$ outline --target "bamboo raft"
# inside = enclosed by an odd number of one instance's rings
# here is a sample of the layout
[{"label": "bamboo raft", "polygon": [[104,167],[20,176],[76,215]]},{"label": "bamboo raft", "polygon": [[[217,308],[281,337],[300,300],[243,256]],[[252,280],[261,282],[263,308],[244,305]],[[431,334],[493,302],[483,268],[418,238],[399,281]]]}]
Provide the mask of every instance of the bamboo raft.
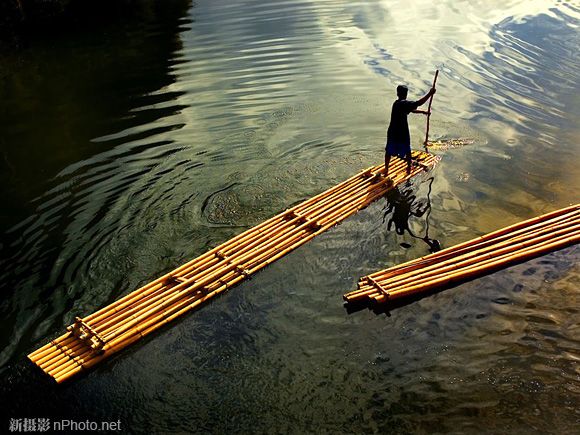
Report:
[{"label": "bamboo raft", "polygon": [[421,293],[427,293],[472,279],[580,242],[580,204],[572,206],[521,222],[449,248],[360,278],[357,290],[344,295],[344,300],[351,304],[363,303],[380,304]]},{"label": "bamboo raft", "polygon": [[93,366],[226,290],[360,210],[381,197],[390,189],[434,165],[438,158],[428,153],[414,152],[413,157],[419,164],[413,167],[410,174],[406,174],[406,162],[394,158],[389,167],[390,179],[384,177],[384,165],[371,167],[328,190],[287,210],[252,228],[88,316],[75,318],[75,322],[67,328],[67,332],[28,355],[29,359],[59,383]]}]

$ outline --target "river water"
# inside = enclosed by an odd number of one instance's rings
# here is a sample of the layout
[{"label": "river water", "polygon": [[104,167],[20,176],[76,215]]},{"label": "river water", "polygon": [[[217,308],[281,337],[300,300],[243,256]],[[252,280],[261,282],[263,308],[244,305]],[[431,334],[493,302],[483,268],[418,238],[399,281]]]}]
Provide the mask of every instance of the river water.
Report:
[{"label": "river water", "polygon": [[[171,2],[170,7],[145,9],[136,17],[94,27],[33,36],[24,48],[0,57],[0,179],[1,387],[7,417],[43,417],[101,421],[121,420],[123,429],[132,432],[300,433],[405,432],[574,432],[580,420],[579,247],[568,248],[383,313],[345,311],[341,295],[354,289],[359,276],[427,254],[430,247],[410,234],[396,234],[383,199],[173,325],[67,385],[56,387],[26,361],[26,354],[62,332],[76,315],[86,315],[262,220],[382,160],[386,128],[396,85],[405,82],[416,99],[429,89],[435,69],[440,70],[431,126],[432,139],[470,138],[474,142],[462,147],[433,149],[442,159],[434,171],[400,190],[404,201],[415,212],[430,204],[430,213],[393,220],[395,225],[438,240],[444,248],[506,225],[577,202],[580,183],[579,146],[579,5],[561,1],[316,1],[200,0]],[[417,114],[409,121],[413,146],[421,149],[426,119]]]}]

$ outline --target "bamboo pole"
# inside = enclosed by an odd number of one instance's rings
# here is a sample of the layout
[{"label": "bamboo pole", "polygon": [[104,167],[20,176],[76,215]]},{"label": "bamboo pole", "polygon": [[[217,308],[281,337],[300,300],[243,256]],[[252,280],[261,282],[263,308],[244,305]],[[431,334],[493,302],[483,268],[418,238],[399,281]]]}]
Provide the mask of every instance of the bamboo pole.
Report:
[{"label": "bamboo pole", "polygon": [[376,272],[359,280],[359,289],[344,295],[346,302],[355,302],[367,299],[380,303],[385,302],[395,295],[407,294],[410,288],[411,293],[427,290],[436,286],[444,286],[447,278],[458,280],[465,276],[498,267],[504,264],[506,266],[529,256],[572,243],[577,243],[580,230],[580,204],[578,204],[515,224],[453,247],[395,267]]},{"label": "bamboo pole", "polygon": [[[197,289],[219,277],[221,273],[229,271],[240,265],[242,261],[252,256],[260,258],[259,253],[268,252],[268,248],[275,247],[279,242],[280,236],[275,236],[275,238],[264,244],[258,249],[246,254],[241,258],[217,271],[208,270],[209,275],[196,282],[193,286],[187,290],[190,291]],[[124,323],[113,331],[105,334],[105,340],[112,340],[135,325],[156,310],[160,309],[162,305],[156,303],[144,313],[132,317],[131,321]],[[333,212],[338,206],[350,201],[354,198],[352,196],[345,199],[340,198],[327,204],[328,209],[318,216],[320,218]],[[308,221],[293,229],[287,233],[282,235],[283,239],[307,228],[311,225]],[[176,300],[180,295],[171,296],[165,303],[165,299],[162,304],[168,303]],[[384,179],[370,189],[376,189],[379,184],[385,184],[388,180]],[[186,282],[175,287],[176,290],[185,287]],[[355,197],[367,194],[363,191],[354,196]],[[298,218],[293,219],[298,221]],[[107,344],[104,348],[107,349]]]},{"label": "bamboo pole", "polygon": [[[244,279],[246,275],[259,270],[364,207],[384,194],[387,189],[386,180],[377,182],[373,176],[384,172],[384,168],[380,165],[357,174],[339,185],[322,193],[247,231],[201,256],[170,272],[87,317],[82,320],[99,333],[109,331],[105,353],[97,354],[83,342],[65,334],[29,355],[30,359],[45,367],[57,382],[62,382],[80,371],[93,365],[135,341]],[[292,210],[306,217],[306,223],[302,217],[287,219]],[[193,278],[204,274],[202,281],[207,291],[201,291],[201,284]],[[215,261],[216,253],[222,251],[228,258]],[[414,171],[411,175],[398,177],[397,182],[406,179],[419,171]],[[175,286],[170,280],[177,276],[181,282]],[[428,155],[425,162],[431,166],[435,161]],[[396,162],[392,167],[402,170],[402,162]],[[308,220],[318,221],[319,228],[313,226]],[[240,268],[249,268],[245,275],[239,272]],[[134,320],[122,322],[123,318],[132,316]],[[214,272],[207,275],[208,269]]]},{"label": "bamboo pole", "polygon": [[[126,296],[86,317],[83,320],[88,322],[100,314],[105,309],[116,306],[124,301],[126,297],[146,290],[150,287],[163,282],[168,278],[195,264],[201,260],[209,257],[229,245],[246,238],[258,230],[272,224],[275,221],[282,218],[284,214],[297,208],[303,204],[299,204],[280,214],[275,216],[252,228],[236,236],[225,243],[212,249],[201,256],[194,259],[138,289]],[[372,168],[367,168],[339,184],[309,199],[304,203],[313,203],[317,201],[322,197],[341,188]]]},{"label": "bamboo pole", "polygon": [[[515,250],[520,243],[532,241],[533,242],[540,241],[539,236],[554,236],[566,231],[570,231],[579,225],[580,220],[570,222],[566,222],[559,225],[549,226],[542,231],[523,235],[517,238],[508,240],[488,247],[472,251],[465,254],[456,256],[450,259],[434,263],[427,266],[420,266],[414,270],[392,276],[375,278],[385,288],[389,288],[398,286],[410,279],[415,279],[422,276],[427,276],[432,273],[443,273],[450,267],[467,262],[477,262],[484,255],[491,253],[500,252],[502,248],[513,249]],[[414,273],[418,269],[420,273]]]},{"label": "bamboo pole", "polygon": [[[209,252],[200,257],[199,257],[150,283],[138,290],[124,297],[105,308],[116,308],[121,303],[127,300],[127,297],[140,292],[140,290],[146,289],[157,283],[161,283],[182,271],[193,264],[194,268],[199,265],[199,258],[208,257],[212,252],[224,247],[224,245],[220,245]],[[318,198],[328,195],[329,192],[338,190],[340,188],[366,172],[374,170],[379,171],[384,171],[384,166],[381,170],[381,166],[368,168],[360,173],[341,183],[333,188],[326,191],[292,208],[295,209],[311,203],[315,203]],[[52,346],[51,342],[31,354],[30,357],[35,357],[39,353],[45,351],[48,347]],[[82,319],[88,323],[104,311],[104,309]],[[231,243],[238,240],[252,230],[247,231],[229,241]],[[265,226],[277,217],[275,217],[252,229],[253,230]],[[61,337],[66,337],[66,333],[65,335]]]},{"label": "bamboo pole", "polygon": [[[295,247],[290,248],[293,249]],[[262,265],[262,267],[263,267],[263,266]]]},{"label": "bamboo pole", "polygon": [[60,378],[59,379],[60,381]]},{"label": "bamboo pole", "polygon": [[[434,94],[432,94],[429,99],[428,109],[427,111],[426,130],[426,134],[424,144],[425,148],[427,148],[428,144],[429,131],[430,123],[431,110]],[[435,88],[437,79],[438,78],[439,70],[436,70],[433,83],[432,88]]]},{"label": "bamboo pole", "polygon": [[[580,242],[580,232],[558,238],[549,243],[537,247],[524,250],[517,255],[506,255],[505,258],[495,259],[477,267],[472,268],[465,271],[461,274],[456,274],[444,277],[431,281],[429,287],[430,289],[447,285],[466,279],[474,277],[501,266],[502,268],[515,263],[531,259],[552,251],[562,249],[573,244]],[[389,293],[389,298],[393,299],[414,294],[423,290],[425,287],[418,286],[408,287],[408,288],[395,291]]]},{"label": "bamboo pole", "polygon": [[407,277],[401,280],[386,282],[381,284],[387,291],[393,288],[402,289],[409,285],[418,285],[430,281],[433,276],[440,276],[461,268],[486,261],[493,258],[506,258],[510,254],[534,245],[538,245],[551,239],[566,236],[580,229],[580,224],[576,224],[575,226],[529,240],[517,242],[509,246],[496,249],[490,252],[483,253],[474,258],[468,258],[464,260],[445,265],[431,270]]},{"label": "bamboo pole", "polygon": [[[345,300],[349,301],[353,301],[358,300],[364,297],[373,292],[372,287],[363,280],[359,283],[360,289],[349,293],[345,295]],[[400,275],[393,279],[389,279],[390,274],[383,278],[382,277],[383,281],[388,281],[392,287],[394,285],[399,285],[401,280],[403,280],[409,276],[414,276],[412,273],[408,272],[407,273]],[[451,264],[455,261],[449,261],[436,264],[437,270],[442,270],[443,266],[447,264]],[[421,269],[423,275],[429,270],[429,266]],[[535,235],[531,235],[532,238]]]},{"label": "bamboo pole", "polygon": [[[467,248],[474,245],[489,241],[504,235],[521,229],[531,225],[537,224],[542,225],[542,220],[556,218],[562,214],[571,213],[580,210],[580,204],[579,204],[558,210],[520,222],[511,225],[481,236],[423,257],[417,260],[413,260],[394,267],[391,269],[396,270],[402,268],[420,261],[430,260],[447,254],[452,254],[460,249]],[[377,278],[382,274],[386,272],[386,270],[381,270],[369,275],[370,277]]]},{"label": "bamboo pole", "polygon": [[[257,239],[253,239],[246,237],[245,240],[241,240],[237,241],[240,242],[244,241],[245,242],[241,246],[247,245],[248,244],[250,240],[254,240],[253,245],[254,246],[260,241],[264,239],[265,238],[269,237],[269,234],[264,234],[261,238]],[[234,244],[229,243],[219,246],[223,249],[220,250],[227,250],[226,254],[230,252],[233,248],[238,248],[241,244]],[[338,186],[347,186],[351,185],[355,180],[356,182],[356,175],[355,177],[351,177],[350,182],[344,183],[342,183]],[[325,205],[324,201],[322,201],[318,203],[315,203],[317,208],[323,207]],[[129,304],[128,302],[125,304],[121,305],[122,308],[126,308]],[[329,190],[332,191],[336,191],[340,192],[340,190],[335,188]],[[363,170],[359,176],[363,174],[368,171],[368,169],[364,171]],[[228,249],[229,245],[233,245],[232,249]],[[105,313],[101,316],[105,316],[109,313]],[[93,321],[97,320],[101,320],[99,319],[93,319]],[[310,200],[309,199],[308,203],[313,201]],[[284,218],[280,221],[284,222]],[[324,196],[318,195],[319,197],[323,197]],[[355,184],[355,188],[357,187]],[[290,224],[292,223],[291,221]]]},{"label": "bamboo pole", "polygon": [[[244,247],[251,247],[255,246],[261,242],[261,241],[270,236],[269,234],[265,233],[260,237],[252,239],[253,238],[246,238],[243,240],[238,241],[238,244],[229,249],[229,246],[224,248],[224,245],[220,245],[225,249],[228,249],[226,252],[226,255],[235,248]],[[129,302],[133,302],[133,299],[123,304],[119,307],[114,307],[116,311],[120,308],[126,309],[130,305]],[[297,218],[292,221],[286,221],[281,218],[281,222],[287,227],[300,218]],[[101,318],[93,319],[93,321],[98,321],[109,314],[106,312],[101,314]],[[114,322],[114,319],[109,320]],[[324,203],[321,205],[319,206],[324,206]],[[195,278],[191,277],[193,279]]]},{"label": "bamboo pole", "polygon": [[[492,244],[496,244],[502,241],[508,240],[513,240],[521,235],[534,234],[541,230],[548,224],[552,226],[556,224],[563,224],[579,217],[579,212],[571,212],[570,214],[550,219],[541,223],[532,225],[524,229],[517,230],[510,234],[501,236],[484,242],[479,242],[480,238],[474,239],[477,243],[466,242],[470,245],[462,248],[466,243],[461,244],[433,254],[387,269],[374,273],[368,276],[377,279],[385,279],[393,275],[400,275],[403,271],[407,272],[422,267],[439,262],[443,259],[454,257],[454,258],[466,252],[470,252]],[[367,276],[360,279],[359,284],[363,286]]]}]

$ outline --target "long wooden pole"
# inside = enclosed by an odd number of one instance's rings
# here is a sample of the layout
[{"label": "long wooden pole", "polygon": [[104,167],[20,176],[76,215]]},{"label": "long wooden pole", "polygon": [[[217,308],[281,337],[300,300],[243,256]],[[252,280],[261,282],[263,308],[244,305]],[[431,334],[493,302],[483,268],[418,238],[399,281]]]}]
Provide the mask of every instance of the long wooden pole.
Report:
[{"label": "long wooden pole", "polygon": [[[291,220],[281,219],[272,221],[273,225],[267,225],[268,231],[263,231],[261,227],[265,225],[258,226],[258,230],[242,238],[235,238],[234,240],[221,245],[212,251],[217,252],[223,252],[227,255],[234,249],[240,254],[240,247],[248,248],[248,244],[254,246],[266,239],[270,237],[272,230],[276,230],[285,227],[291,227],[293,223],[299,219],[297,218]],[[120,304],[116,304],[111,307],[117,311],[125,309],[137,299],[155,292],[155,288],[148,289],[142,288],[140,292],[133,297]],[[206,263],[201,265],[206,267],[202,269],[196,268],[180,270],[181,273],[186,272],[187,277],[186,281],[192,281],[200,274],[191,275],[192,270],[198,269],[198,272],[208,273],[207,266],[219,266],[223,265],[224,261],[220,262]],[[92,315],[84,319],[99,323],[101,319],[109,314],[110,310],[105,309],[100,311],[98,316]],[[331,196],[327,196],[317,195],[320,199],[318,206],[322,207]],[[348,183],[342,183],[338,186],[349,188],[357,180],[353,176]],[[180,284],[178,288],[172,287],[171,291],[181,290],[187,282],[184,285]],[[167,277],[175,276],[174,272]],[[332,192],[338,191],[335,187]],[[215,267],[210,269],[215,271]],[[308,203],[312,203],[311,199]],[[300,208],[298,206],[293,209]]]},{"label": "long wooden pole", "polygon": [[[370,278],[371,284],[365,284],[358,290],[344,296],[348,302],[354,302],[365,298],[378,296],[386,291],[398,291],[409,285],[426,284],[437,276],[443,276],[453,271],[486,261],[490,258],[496,258],[513,252],[517,252],[524,248],[546,242],[553,238],[567,236],[580,228],[580,219],[574,222],[570,222],[545,228],[543,232],[535,232],[501,243],[497,245],[479,250],[425,267],[420,267],[415,271],[408,272],[392,277],[374,279]],[[381,292],[376,293],[376,284],[380,284]]]},{"label": "long wooden pole", "polygon": [[259,225],[248,230],[231,239],[227,242],[210,250],[201,256],[192,260],[189,262],[151,282],[139,289],[118,300],[112,304],[84,318],[85,321],[89,321],[98,316],[107,310],[123,303],[128,299],[137,294],[141,293],[190,267],[211,256],[224,247],[246,239],[258,230],[269,226],[280,219],[283,214],[294,210],[301,206],[315,203],[323,197],[340,189],[345,185],[359,178],[361,174],[372,168],[368,168],[364,170],[332,188],[313,197],[303,203],[297,205],[288,210],[265,221]]},{"label": "long wooden pole", "polygon": [[437,279],[430,282],[428,287],[418,285],[395,291],[389,294],[389,298],[396,298],[411,295],[423,291],[451,284],[477,276],[486,272],[495,270],[500,267],[504,267],[539,256],[552,251],[564,248],[573,244],[577,244],[580,240],[580,231],[573,234],[550,240],[549,243],[523,250],[516,255],[507,255],[501,258],[493,259],[478,266],[467,269],[461,273],[451,274]]},{"label": "long wooden pole", "polygon": [[[246,253],[240,258],[221,269],[215,270],[210,269],[205,273],[203,278],[195,282],[196,283],[185,291],[189,292],[198,289],[218,278],[226,271],[228,272],[234,269],[252,256],[259,260],[274,254],[281,241],[296,235],[300,237],[303,231],[308,229],[311,224],[307,221],[286,233],[280,234],[269,239],[268,243],[262,243],[259,248]],[[132,320],[123,324],[121,327],[117,327],[112,331],[105,333],[105,338],[111,343],[104,346],[105,350],[114,345],[114,339],[122,334],[160,309],[167,304],[177,301],[182,295],[178,293],[166,299],[162,298],[162,302],[156,302],[144,312],[138,315],[132,316]],[[327,215],[337,218],[335,211],[340,214],[345,204],[351,204],[359,198],[368,195],[363,190],[362,193],[358,193],[353,197],[340,198],[335,201],[330,201],[323,214],[317,217],[322,218]],[[176,286],[176,289],[185,287],[187,282]],[[389,180],[385,179],[378,184],[385,183]]]},{"label": "long wooden pole", "polygon": [[[428,145],[428,141],[430,125],[431,108],[434,95],[431,95],[429,101],[427,113],[426,128],[426,132],[424,144],[424,145],[426,149]],[[432,88],[435,88],[437,79],[438,78],[439,70],[436,70],[436,71],[433,82]]]}]

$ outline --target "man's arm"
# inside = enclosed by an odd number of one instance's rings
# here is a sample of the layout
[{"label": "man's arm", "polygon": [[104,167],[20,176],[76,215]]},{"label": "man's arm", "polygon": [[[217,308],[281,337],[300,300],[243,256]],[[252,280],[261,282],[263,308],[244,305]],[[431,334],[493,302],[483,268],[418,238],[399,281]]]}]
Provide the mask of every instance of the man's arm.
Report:
[{"label": "man's arm", "polygon": [[[423,105],[436,91],[436,89],[435,88],[431,88],[425,96],[424,96],[416,102],[418,105],[419,106]],[[418,113],[422,113],[420,112],[415,112]]]}]

